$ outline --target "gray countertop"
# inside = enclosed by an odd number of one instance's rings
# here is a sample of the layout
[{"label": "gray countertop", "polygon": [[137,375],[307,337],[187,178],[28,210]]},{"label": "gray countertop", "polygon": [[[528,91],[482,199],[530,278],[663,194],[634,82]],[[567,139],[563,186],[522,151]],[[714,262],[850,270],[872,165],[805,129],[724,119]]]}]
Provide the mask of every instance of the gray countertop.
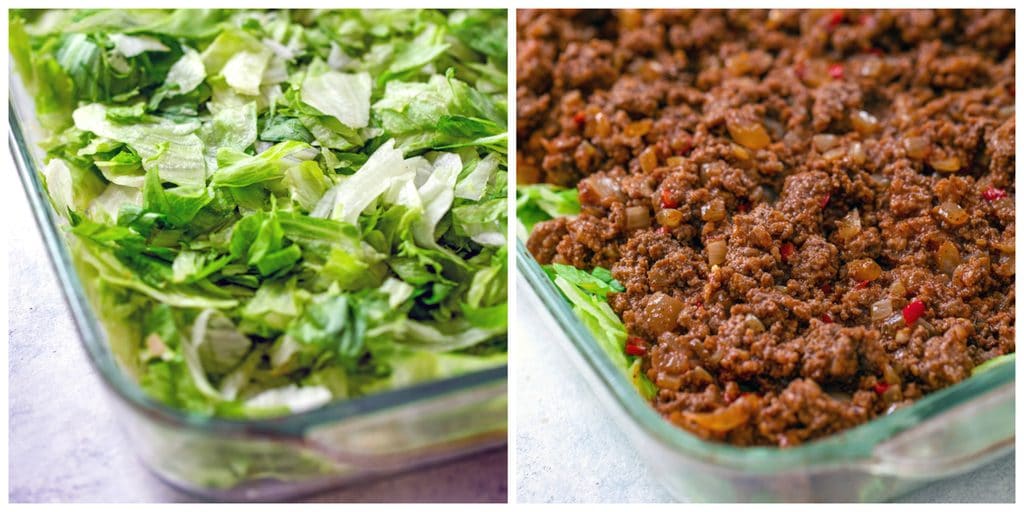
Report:
[{"label": "gray countertop", "polygon": [[[573,365],[554,336],[563,336],[549,331],[548,321],[540,321],[539,304],[523,278],[518,277],[517,311],[514,359],[516,383],[516,460],[517,502],[664,502],[673,500],[631,448]],[[1014,458],[1012,453],[968,474],[933,483],[898,499],[902,502],[1012,502],[1014,498]]]},{"label": "gray countertop", "polygon": [[[144,468],[124,441],[99,377],[90,365],[78,337],[15,173],[9,170],[4,181],[11,203],[5,209],[9,233],[9,489],[11,502],[156,502],[189,501],[193,498],[165,485]],[[446,501],[472,501],[505,502],[507,493],[507,449],[501,448],[423,469],[363,483],[311,497],[309,501],[369,501],[373,502]]]}]

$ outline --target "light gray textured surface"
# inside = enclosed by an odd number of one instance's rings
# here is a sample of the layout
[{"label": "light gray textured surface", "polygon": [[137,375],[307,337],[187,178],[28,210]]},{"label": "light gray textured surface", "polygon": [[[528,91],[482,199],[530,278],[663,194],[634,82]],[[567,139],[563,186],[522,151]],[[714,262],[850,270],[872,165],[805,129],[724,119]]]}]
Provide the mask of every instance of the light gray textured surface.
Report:
[{"label": "light gray textured surface", "polygon": [[[143,467],[122,439],[105,389],[82,348],[24,196],[15,190],[5,210],[10,229],[9,250],[9,406],[9,497],[11,502],[155,502],[188,501],[192,498],[165,485]],[[507,492],[507,449],[501,448],[455,461],[314,496],[309,501],[361,501],[382,502],[435,501],[505,501]],[[21,188],[13,171],[9,170],[3,182],[8,190]]]},{"label": "light gray textured surface", "polygon": [[[658,502],[673,501],[671,497],[632,450],[629,443],[606,413],[604,405],[597,400],[554,337],[563,335],[548,331],[546,321],[541,321],[540,306],[524,279],[518,277],[518,289],[516,349],[514,355],[516,381],[516,457],[517,501],[521,503],[540,502]],[[1012,502],[1014,498],[1014,458],[1011,454],[971,473],[931,484],[897,500],[903,502]]]}]

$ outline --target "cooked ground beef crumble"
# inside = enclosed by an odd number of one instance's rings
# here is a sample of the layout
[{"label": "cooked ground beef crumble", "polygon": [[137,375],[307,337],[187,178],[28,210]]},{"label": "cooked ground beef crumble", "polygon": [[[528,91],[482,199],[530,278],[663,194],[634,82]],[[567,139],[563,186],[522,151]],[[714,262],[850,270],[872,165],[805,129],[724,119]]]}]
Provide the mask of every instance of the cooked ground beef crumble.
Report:
[{"label": "cooked ground beef crumble", "polygon": [[580,11],[518,11],[517,168],[519,183],[545,182],[578,188],[582,214],[537,225],[527,246],[540,263],[558,262],[582,268],[607,267],[627,290],[609,297],[643,359],[643,369],[659,389],[653,404],[668,420],[701,436],[740,445],[794,445],[855,426],[969,376],[976,364],[1014,351],[1014,94],[1014,16],[1008,11]]}]

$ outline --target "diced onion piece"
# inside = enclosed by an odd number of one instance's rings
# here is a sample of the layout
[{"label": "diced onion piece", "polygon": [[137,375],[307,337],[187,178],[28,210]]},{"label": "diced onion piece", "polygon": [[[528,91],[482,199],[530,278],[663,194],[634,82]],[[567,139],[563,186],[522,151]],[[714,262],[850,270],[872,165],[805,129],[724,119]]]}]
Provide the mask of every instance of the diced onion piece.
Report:
[{"label": "diced onion piece", "polygon": [[639,73],[642,78],[648,81],[654,81],[664,76],[664,68],[658,61],[648,60],[642,64]]},{"label": "diced onion piece", "polygon": [[741,76],[749,72],[752,68],[751,58],[748,52],[742,52],[726,58],[725,65],[726,69],[734,76]]},{"label": "diced onion piece", "polygon": [[848,264],[848,272],[856,281],[873,281],[881,275],[882,271],[881,267],[872,259],[860,259],[855,260]]},{"label": "diced onion piece", "polygon": [[640,166],[644,173],[651,173],[658,165],[658,158],[654,146],[649,146],[642,151],[639,157]]},{"label": "diced onion piece", "polygon": [[752,399],[745,396],[742,396],[727,407],[720,408],[712,412],[702,413],[683,412],[683,417],[701,427],[714,432],[728,432],[743,425],[750,419],[752,406],[749,402],[756,401],[756,398]]},{"label": "diced onion piece", "polygon": [[727,123],[727,128],[731,136],[737,143],[750,149],[758,150],[767,147],[771,142],[769,135],[762,124],[758,123],[731,123]]},{"label": "diced onion piece", "polygon": [[851,114],[850,119],[855,130],[862,135],[869,135],[875,133],[879,127],[879,122],[877,118],[871,114],[863,110],[859,110]]},{"label": "diced onion piece", "polygon": [[860,67],[860,75],[866,77],[874,77],[878,76],[882,68],[882,60],[875,56],[871,56],[864,59]]},{"label": "diced onion piece", "polygon": [[683,217],[683,213],[676,209],[672,208],[665,208],[658,211],[656,215],[656,219],[659,225],[671,228],[674,228],[680,225]]},{"label": "diced onion piece", "polygon": [[861,233],[862,225],[858,209],[853,209],[845,216],[836,222],[836,233],[840,240],[845,241],[849,241]]},{"label": "diced onion piece", "polygon": [[748,314],[745,320],[745,324],[747,328],[754,332],[755,334],[759,334],[765,332],[765,327],[758,317],[752,314]]},{"label": "diced onion piece", "polygon": [[612,128],[611,123],[607,116],[603,112],[599,112],[594,116],[595,126],[595,132],[598,137],[607,137],[611,134]]},{"label": "diced onion piece", "polygon": [[993,271],[998,275],[1004,277],[1010,277],[1015,275],[1015,254],[1011,253],[1003,254],[999,257],[999,261],[993,267]]},{"label": "diced onion piece", "polygon": [[961,255],[956,245],[950,241],[947,240],[940,245],[936,253],[936,264],[938,269],[945,274],[952,276],[956,268],[961,262]]},{"label": "diced onion piece", "polygon": [[[905,322],[903,317],[900,312],[895,313],[886,320],[883,325],[884,329],[890,332],[895,331],[904,327],[905,327]],[[899,332],[897,332],[897,341],[900,340],[899,336]]]},{"label": "diced onion piece", "polygon": [[831,162],[840,159],[845,156],[846,150],[842,147],[837,147],[825,152],[822,156],[825,160]]},{"label": "diced onion piece", "polygon": [[930,151],[930,142],[928,138],[919,136],[911,136],[903,139],[902,143],[905,150],[906,150],[907,156],[915,160],[922,161],[926,159]]},{"label": "diced onion piece", "polygon": [[904,297],[906,293],[905,287],[901,280],[897,279],[892,284],[889,291],[891,297],[895,297],[900,298]]},{"label": "diced onion piece", "polygon": [[691,371],[692,378],[698,382],[698,383],[711,384],[715,382],[714,377],[706,370],[702,366],[698,366]]},{"label": "diced onion piece", "polygon": [[634,229],[649,227],[651,223],[650,215],[648,209],[642,206],[633,206],[625,208],[626,218],[626,228],[631,230]]},{"label": "diced onion piece", "polygon": [[959,158],[955,156],[950,156],[945,158],[935,158],[929,159],[929,165],[936,171],[944,173],[954,173],[961,169],[961,163]]},{"label": "diced onion piece", "polygon": [[[901,390],[899,386],[894,386],[890,385],[882,394],[882,399],[888,403],[896,402],[902,399],[902,394]],[[894,403],[893,406],[897,406]]]},{"label": "diced onion piece", "polygon": [[961,207],[957,204],[950,201],[945,201],[937,207],[938,214],[947,222],[954,226],[960,226],[966,223],[969,219],[969,214]]},{"label": "diced onion piece", "polygon": [[733,143],[731,146],[731,152],[737,159],[742,161],[749,160],[751,156],[749,151],[745,148],[737,144]]},{"label": "diced onion piece", "polygon": [[823,153],[833,148],[837,145],[838,141],[836,136],[831,134],[817,134],[812,137],[812,142],[815,149],[820,152]]},{"label": "diced onion piece", "polygon": [[723,240],[718,240],[707,243],[707,248],[709,264],[712,265],[720,265],[724,263],[726,258],[727,246],[726,242]]},{"label": "diced onion piece", "polygon": [[885,364],[882,370],[884,381],[891,386],[899,386],[902,384],[902,380],[900,376],[890,364]]},{"label": "diced onion piece", "polygon": [[624,134],[629,137],[642,137],[648,133],[652,127],[653,121],[649,119],[643,119],[643,120],[631,123],[625,127]]},{"label": "diced onion piece", "polygon": [[1015,254],[1015,237],[1010,237],[1006,242],[996,241],[989,244],[1003,254]]},{"label": "diced onion piece", "polygon": [[916,320],[915,325],[924,329],[929,337],[935,334],[936,331],[934,326],[923,318]]},{"label": "diced onion piece", "polygon": [[909,328],[906,326],[901,314],[897,313],[894,317],[887,320],[885,325],[888,330],[897,330],[894,338],[896,342],[902,345],[909,341],[911,332]]},{"label": "diced onion piece", "polygon": [[871,305],[871,321],[881,321],[891,316],[893,312],[892,305],[892,301],[887,298],[876,302]]},{"label": "diced onion piece", "polygon": [[726,215],[726,211],[724,201],[718,197],[710,201],[701,207],[701,215],[703,220],[708,221],[719,221],[724,219]]},{"label": "diced onion piece", "polygon": [[616,12],[621,27],[632,30],[642,26],[643,18],[643,12],[637,9],[621,9]]},{"label": "diced onion piece", "polygon": [[829,65],[825,62],[818,59],[809,61],[798,63],[796,68],[797,76],[805,83],[813,87],[817,87],[826,81],[829,76]]},{"label": "diced onion piece", "polygon": [[646,315],[644,315],[645,327],[653,334],[659,335],[662,333],[672,331],[678,324],[678,317],[684,306],[682,301],[670,295],[659,292],[650,296],[647,302]]},{"label": "diced onion piece", "polygon": [[682,386],[682,377],[677,375],[666,373],[668,372],[659,372],[656,378],[655,382],[658,387],[662,389],[677,390]]},{"label": "diced onion piece", "polygon": [[600,174],[595,174],[580,181],[579,186],[579,198],[581,203],[591,205],[597,205],[608,207],[615,202],[621,202],[626,199],[620,188],[618,181],[606,175]]},{"label": "diced onion piece", "polygon": [[850,145],[849,149],[848,154],[852,162],[858,165],[861,165],[865,163],[867,157],[864,149],[862,143],[858,142],[855,142]]},{"label": "diced onion piece", "polygon": [[790,131],[786,132],[782,139],[783,144],[788,148],[793,148],[802,143],[804,139],[798,134],[794,131]]}]

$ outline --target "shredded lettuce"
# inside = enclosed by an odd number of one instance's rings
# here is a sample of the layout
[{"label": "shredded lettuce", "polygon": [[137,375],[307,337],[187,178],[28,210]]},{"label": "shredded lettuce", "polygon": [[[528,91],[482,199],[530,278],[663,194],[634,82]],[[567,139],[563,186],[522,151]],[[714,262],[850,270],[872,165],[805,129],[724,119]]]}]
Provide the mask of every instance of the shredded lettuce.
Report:
[{"label": "shredded lettuce", "polygon": [[998,367],[1008,364],[1013,364],[1015,360],[1015,353],[1008,354],[1005,354],[988,360],[972,369],[972,375],[975,375],[986,372]]},{"label": "shredded lettuce", "polygon": [[596,267],[590,273],[568,265],[552,264],[543,268],[572,307],[573,311],[593,336],[595,340],[615,367],[620,368],[633,384],[641,395],[649,400],[653,398],[657,389],[642,371],[640,358],[626,355],[624,351],[627,337],[626,327],[608,303],[607,293],[624,292],[624,287],[614,279],[607,269]]},{"label": "shredded lettuce", "polygon": [[342,73],[330,71],[316,76],[308,77],[302,85],[302,98],[305,103],[317,109],[324,114],[332,116],[345,125],[351,128],[363,128],[368,125],[370,113],[371,79],[369,74],[365,72],[354,74]]},{"label": "shredded lettuce", "polygon": [[[589,272],[572,266],[555,263],[541,267],[572,307],[573,311],[614,366],[621,369],[640,394],[647,400],[653,399],[657,389],[643,372],[640,358],[625,354],[627,334],[625,325],[608,303],[608,294],[621,292],[625,290],[608,269],[596,267]],[[576,190],[547,184],[517,186],[517,202],[518,236],[524,239],[537,223],[556,218],[575,215],[581,211]]]},{"label": "shredded lettuce", "polygon": [[543,221],[559,217],[577,215],[580,211],[580,206],[576,189],[564,188],[548,184],[536,184],[517,187],[517,220],[519,224],[518,237],[525,239],[536,224]]},{"label": "shredded lettuce", "polygon": [[95,304],[116,305],[97,309],[119,358],[148,394],[171,406],[204,414],[231,417],[267,417],[309,410],[339,400],[500,365],[506,359],[507,305],[507,165],[505,12],[501,11],[450,11],[73,10],[67,11],[13,11],[9,23],[11,52],[16,72],[34,97],[41,125],[49,132],[43,176],[52,205],[67,221],[69,244]]}]

